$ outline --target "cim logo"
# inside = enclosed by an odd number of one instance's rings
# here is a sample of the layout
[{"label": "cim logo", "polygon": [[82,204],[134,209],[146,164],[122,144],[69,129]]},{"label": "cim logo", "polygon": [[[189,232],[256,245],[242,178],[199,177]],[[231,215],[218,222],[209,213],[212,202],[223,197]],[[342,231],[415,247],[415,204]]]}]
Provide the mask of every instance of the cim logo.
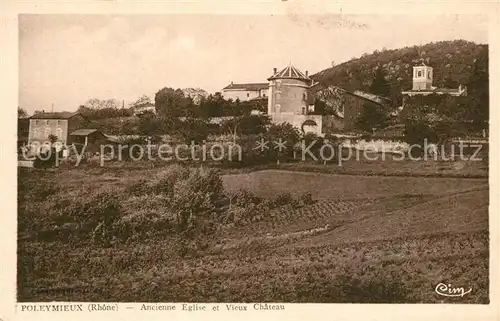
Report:
[{"label": "cim logo", "polygon": [[449,297],[462,297],[472,291],[472,288],[466,291],[463,287],[453,287],[449,284],[440,283],[435,287],[435,292],[439,295]]}]

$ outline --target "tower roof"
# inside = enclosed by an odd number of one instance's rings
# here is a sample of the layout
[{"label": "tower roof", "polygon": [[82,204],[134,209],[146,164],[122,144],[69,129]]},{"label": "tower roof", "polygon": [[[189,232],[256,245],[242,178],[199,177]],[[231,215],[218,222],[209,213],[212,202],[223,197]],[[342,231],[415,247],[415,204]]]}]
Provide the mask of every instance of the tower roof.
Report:
[{"label": "tower roof", "polygon": [[300,71],[297,68],[290,64],[286,67],[269,78],[268,79],[268,80],[277,79],[296,79],[301,80],[310,81],[311,79]]}]

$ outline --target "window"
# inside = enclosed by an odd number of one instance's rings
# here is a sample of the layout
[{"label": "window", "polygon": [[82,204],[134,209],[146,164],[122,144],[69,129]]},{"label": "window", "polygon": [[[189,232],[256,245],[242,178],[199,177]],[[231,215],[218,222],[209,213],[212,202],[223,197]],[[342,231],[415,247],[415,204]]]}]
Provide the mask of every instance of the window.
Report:
[{"label": "window", "polygon": [[419,78],[422,77],[422,72],[420,69],[417,73],[417,77]]},{"label": "window", "polygon": [[302,107],[302,114],[305,114],[305,109],[306,108]]},{"label": "window", "polygon": [[247,99],[249,97],[249,93],[247,93]]},{"label": "window", "polygon": [[305,102],[307,98],[307,97],[306,93],[303,93],[303,96],[302,98]]},{"label": "window", "polygon": [[40,134],[40,130],[37,128],[35,128],[33,132],[33,137],[35,138],[39,136]]},{"label": "window", "polygon": [[61,121],[59,120],[57,120],[57,126],[60,126],[61,125]]},{"label": "window", "polygon": [[49,124],[49,120],[45,120],[45,125],[48,126]]},{"label": "window", "polygon": [[62,138],[62,130],[61,128],[57,128],[56,133],[56,135],[60,141]]},{"label": "window", "polygon": [[39,125],[39,121],[37,120],[35,120],[35,125]]},{"label": "window", "polygon": [[264,97],[266,97],[266,94],[264,93],[261,95]]},{"label": "window", "polygon": [[45,136],[48,137],[51,133],[51,129],[50,128],[46,128],[45,131]]}]

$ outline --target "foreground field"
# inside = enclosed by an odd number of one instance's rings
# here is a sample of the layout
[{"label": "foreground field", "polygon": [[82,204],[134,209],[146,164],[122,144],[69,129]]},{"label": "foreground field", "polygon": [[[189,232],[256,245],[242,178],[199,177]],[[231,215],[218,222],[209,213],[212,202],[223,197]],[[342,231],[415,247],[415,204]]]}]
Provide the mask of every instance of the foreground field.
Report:
[{"label": "foreground field", "polygon": [[[197,246],[191,246],[176,233],[167,233],[160,238],[110,242],[106,245],[45,240],[33,236],[34,231],[23,225],[19,232],[18,301],[63,301],[254,302],[421,302],[488,303],[489,274],[488,191],[488,179],[394,177],[335,175],[278,171],[263,171],[222,177],[226,193],[244,188],[261,197],[273,197],[283,191],[296,195],[309,191],[316,202],[299,208],[286,205],[270,210],[259,220],[246,224],[226,224],[212,233],[191,240]],[[123,215],[133,214],[136,206],[152,196],[130,196],[126,191],[139,180],[153,180],[161,174],[162,169],[128,171],[99,169],[76,169],[47,172],[24,169],[19,173],[20,186],[19,213],[20,222],[28,221],[33,213],[26,210],[28,201],[44,205],[44,197],[66,197],[88,189],[108,191],[120,196]],[[433,289],[441,282],[457,287],[472,288],[472,292],[463,297],[451,298],[437,295]],[[155,212],[165,211],[159,206],[151,209]],[[35,212],[49,217],[55,213]]]}]

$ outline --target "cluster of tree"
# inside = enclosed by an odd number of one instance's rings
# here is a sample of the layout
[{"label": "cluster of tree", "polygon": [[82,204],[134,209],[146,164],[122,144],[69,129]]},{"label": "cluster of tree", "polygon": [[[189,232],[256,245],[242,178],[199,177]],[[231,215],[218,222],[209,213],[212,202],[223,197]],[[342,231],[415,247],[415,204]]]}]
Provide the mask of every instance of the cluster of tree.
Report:
[{"label": "cluster of tree", "polygon": [[208,118],[198,117],[156,117],[152,115],[145,115],[139,119],[139,121],[136,133],[143,136],[152,137],[156,140],[161,136],[166,134],[179,136],[188,144],[192,141],[199,143],[207,139],[209,134],[227,134],[232,135],[235,140],[237,136],[246,135],[253,135],[265,132],[270,125],[270,118],[264,115],[245,115],[233,117],[226,120],[219,124],[211,123]]},{"label": "cluster of tree", "polygon": [[88,119],[93,120],[109,118],[124,117],[129,117],[133,115],[133,111],[129,108],[124,108],[123,101],[121,104],[118,100],[114,99],[101,100],[96,98],[89,99],[84,105],[80,105],[77,111]]},{"label": "cluster of tree", "polygon": [[17,110],[18,118],[25,118],[29,116],[28,112],[24,109],[20,107],[18,107],[18,112]]},{"label": "cluster of tree", "polygon": [[220,92],[208,95],[198,95],[196,101],[191,93],[186,94],[186,90],[165,87],[155,94],[155,108],[156,112],[159,117],[196,117],[198,118],[249,115],[252,110],[258,110],[264,112],[267,110],[267,104],[262,102],[243,102],[224,99]]}]

